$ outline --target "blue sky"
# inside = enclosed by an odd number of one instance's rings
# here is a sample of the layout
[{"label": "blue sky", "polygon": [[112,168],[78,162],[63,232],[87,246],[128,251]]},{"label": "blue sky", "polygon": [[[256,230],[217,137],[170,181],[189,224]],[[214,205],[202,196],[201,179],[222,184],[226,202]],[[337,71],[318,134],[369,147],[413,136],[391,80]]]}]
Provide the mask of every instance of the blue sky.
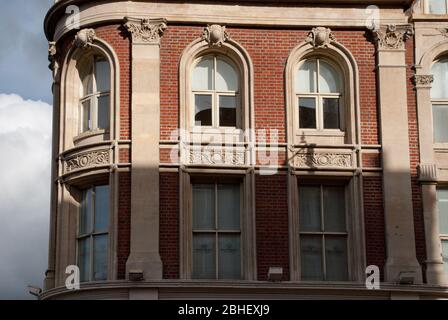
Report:
[{"label": "blue sky", "polygon": [[0,256],[0,299],[30,299],[25,286],[32,284],[41,287],[47,266],[48,246],[49,195],[50,187],[51,117],[52,111],[51,74],[48,68],[47,52],[48,44],[43,32],[43,20],[46,12],[54,0],[0,0],[0,35],[2,42],[0,49],[0,154]]}]

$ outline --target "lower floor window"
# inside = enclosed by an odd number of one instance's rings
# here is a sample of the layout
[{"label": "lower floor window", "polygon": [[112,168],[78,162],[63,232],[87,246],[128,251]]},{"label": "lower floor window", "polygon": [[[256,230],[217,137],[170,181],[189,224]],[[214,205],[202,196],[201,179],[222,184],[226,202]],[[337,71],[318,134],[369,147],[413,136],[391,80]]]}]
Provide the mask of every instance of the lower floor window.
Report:
[{"label": "lower floor window", "polygon": [[242,275],[241,260],[241,210],[240,195],[241,189],[240,184],[223,184],[215,183],[213,184],[194,184],[192,189],[193,195],[192,203],[193,219],[193,263],[192,278],[197,279],[241,279]]},{"label": "lower floor window", "polygon": [[78,265],[80,269],[82,282],[99,281],[106,280],[108,276],[108,246],[109,238],[108,234],[109,226],[109,186],[96,186],[82,191],[81,204],[79,216],[78,243]]},{"label": "lower floor window", "polygon": [[299,222],[300,244],[301,279],[307,281],[348,281],[348,235],[346,223],[346,199],[344,186],[324,185],[320,184],[318,185],[309,185],[299,186]]},{"label": "lower floor window", "polygon": [[448,188],[439,188],[437,191],[437,200],[439,216],[439,235],[441,243],[442,257],[444,264],[445,273],[448,275]]}]

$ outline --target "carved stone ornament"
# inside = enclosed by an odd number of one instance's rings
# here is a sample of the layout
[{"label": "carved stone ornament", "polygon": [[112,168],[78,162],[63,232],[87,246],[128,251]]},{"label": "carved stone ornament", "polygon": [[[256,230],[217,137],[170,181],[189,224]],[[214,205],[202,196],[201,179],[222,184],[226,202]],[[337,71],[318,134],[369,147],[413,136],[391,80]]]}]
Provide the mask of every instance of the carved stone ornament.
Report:
[{"label": "carved stone ornament", "polygon": [[413,78],[415,86],[418,88],[421,87],[431,87],[434,80],[434,76],[432,75],[414,75],[414,78]]},{"label": "carved stone ornament", "polygon": [[192,165],[245,165],[245,150],[234,150],[232,149],[228,150],[220,148],[205,148],[201,149],[193,149],[187,150],[187,156],[186,163]]},{"label": "carved stone ornament", "polygon": [[204,29],[202,38],[211,46],[214,46],[221,47],[223,43],[229,39],[230,37],[227,31],[225,26],[222,26],[214,24],[215,25],[209,25]]},{"label": "carved stone ornament", "polygon": [[374,36],[378,49],[404,49],[404,42],[408,39],[414,34],[413,29],[411,25],[399,25],[401,26],[393,25],[389,25],[385,27],[373,31]]},{"label": "carved stone ornament", "polygon": [[419,178],[420,182],[437,182],[438,178],[437,177],[437,166],[434,164],[419,164],[418,168]]},{"label": "carved stone ornament", "polygon": [[312,29],[307,38],[306,41],[310,43],[316,48],[327,48],[329,44],[330,44],[335,41],[335,37],[334,36],[329,28],[321,27],[317,27]]},{"label": "carved stone ornament", "polygon": [[52,41],[53,42],[49,42],[48,57],[49,62],[50,62],[49,66],[48,66],[51,71],[52,69],[53,75],[53,80],[56,80],[59,69],[59,64],[57,58],[57,51],[56,42]]},{"label": "carved stone ornament", "polygon": [[353,155],[348,153],[330,153],[326,152],[316,153],[313,152],[309,153],[300,153],[300,152],[295,155],[294,160],[294,166],[300,168],[338,168],[345,169],[353,167]]},{"label": "carved stone ornament", "polygon": [[88,152],[74,156],[65,160],[65,168],[67,173],[83,169],[95,167],[105,165],[110,165],[110,150],[102,150],[100,151],[96,151]]},{"label": "carved stone ornament", "polygon": [[443,35],[441,36],[448,37],[448,28],[440,28],[436,29]]},{"label": "carved stone ornament", "polygon": [[133,44],[160,44],[160,40],[164,32],[167,28],[167,21],[164,19],[153,19],[145,18],[141,19],[137,18],[126,17],[124,26],[131,35]]},{"label": "carved stone ornament", "polygon": [[91,47],[96,37],[96,35],[95,30],[91,29],[83,29],[79,31],[75,37],[75,40],[74,45],[78,48],[87,48]]}]

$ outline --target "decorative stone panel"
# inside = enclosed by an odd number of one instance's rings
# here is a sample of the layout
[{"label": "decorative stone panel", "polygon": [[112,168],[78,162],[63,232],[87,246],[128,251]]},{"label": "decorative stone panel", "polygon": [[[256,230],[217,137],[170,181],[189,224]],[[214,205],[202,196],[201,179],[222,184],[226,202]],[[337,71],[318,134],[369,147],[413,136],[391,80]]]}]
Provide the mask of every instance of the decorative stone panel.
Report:
[{"label": "decorative stone panel", "polygon": [[69,157],[66,159],[64,159],[64,167],[66,173],[70,173],[74,171],[102,166],[109,165],[111,156],[110,154],[110,150],[97,150],[93,151],[86,152]]},{"label": "decorative stone panel", "polygon": [[323,169],[327,168],[342,169],[353,169],[353,153],[329,152],[299,152],[295,154],[293,162],[295,168],[310,168]]},{"label": "decorative stone panel", "polygon": [[246,164],[246,153],[245,149],[239,148],[232,148],[210,147],[196,148],[185,148],[184,164],[189,165],[212,165],[235,166],[242,166]]}]

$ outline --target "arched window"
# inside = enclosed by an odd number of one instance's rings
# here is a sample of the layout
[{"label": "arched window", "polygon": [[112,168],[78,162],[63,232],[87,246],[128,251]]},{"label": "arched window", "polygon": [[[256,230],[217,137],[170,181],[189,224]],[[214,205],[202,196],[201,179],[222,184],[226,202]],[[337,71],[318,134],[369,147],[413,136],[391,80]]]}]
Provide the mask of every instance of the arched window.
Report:
[{"label": "arched window", "polygon": [[101,56],[91,56],[83,64],[80,70],[80,78],[82,85],[80,89],[80,133],[98,130],[109,130],[110,126],[110,88],[111,84],[110,73],[110,66],[108,61]]},{"label": "arched window", "polygon": [[432,73],[434,77],[434,80],[431,91],[431,98],[433,110],[433,118],[434,142],[439,143],[444,142],[448,142],[448,129],[447,125],[448,121],[448,57],[444,57],[435,62],[432,68]]},{"label": "arched window", "polygon": [[198,59],[193,69],[191,82],[192,96],[192,106],[194,106],[193,117],[193,126],[208,127],[240,127],[240,79],[235,65],[228,59],[218,55],[208,55]]},{"label": "arched window", "polygon": [[307,59],[301,62],[298,67],[295,78],[295,92],[298,109],[299,129],[310,129],[319,130],[336,129],[343,130],[343,112],[341,112],[341,106],[343,87],[342,89],[341,73],[338,68],[327,60],[317,58]]}]

